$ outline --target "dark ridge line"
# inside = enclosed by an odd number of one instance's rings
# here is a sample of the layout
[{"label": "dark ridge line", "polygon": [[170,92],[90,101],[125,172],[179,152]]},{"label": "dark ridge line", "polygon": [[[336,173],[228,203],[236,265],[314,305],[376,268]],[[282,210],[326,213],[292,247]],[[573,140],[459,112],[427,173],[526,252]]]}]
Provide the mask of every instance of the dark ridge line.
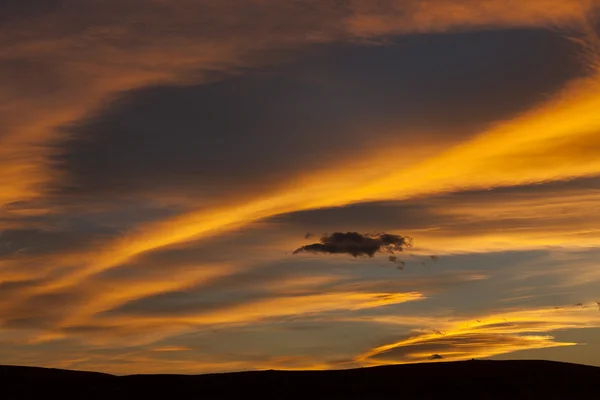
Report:
[{"label": "dark ridge line", "polygon": [[453,366],[463,365],[467,363],[487,364],[491,365],[510,364],[516,365],[523,364],[544,364],[544,366],[577,368],[595,370],[600,374],[600,367],[598,366],[558,361],[536,359],[516,360],[504,360],[472,359],[471,360],[427,362],[419,363],[391,364],[374,366],[343,369],[303,370],[270,369],[260,370],[250,370],[206,373],[198,374],[156,373],[138,373],[123,375],[119,375],[94,371],[65,369],[57,368],[19,365],[0,365],[0,379],[9,371],[44,373],[55,377],[59,376],[70,377],[87,375],[105,378],[152,377],[217,377],[229,375],[258,374],[272,373],[302,375],[333,375],[359,373],[368,373],[406,369],[422,369],[447,368]]}]

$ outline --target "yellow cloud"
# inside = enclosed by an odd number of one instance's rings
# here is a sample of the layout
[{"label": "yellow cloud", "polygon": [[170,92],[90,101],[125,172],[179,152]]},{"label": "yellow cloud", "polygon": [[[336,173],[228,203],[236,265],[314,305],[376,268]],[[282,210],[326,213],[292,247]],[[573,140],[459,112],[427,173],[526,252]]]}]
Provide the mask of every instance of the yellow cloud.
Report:
[{"label": "yellow cloud", "polygon": [[[209,326],[237,324],[250,324],[269,319],[342,310],[356,310],[373,308],[425,299],[423,295],[417,292],[401,293],[337,292],[339,293],[314,294],[291,296],[280,296],[236,305],[197,315],[181,315],[136,317],[134,323],[151,324],[156,326],[165,325]],[[105,324],[126,324],[130,316],[102,317]]]},{"label": "yellow cloud", "polygon": [[[545,308],[516,311],[509,311],[504,313],[480,316],[467,320],[455,320],[444,323],[442,319],[428,321],[436,326],[436,330],[423,331],[412,337],[393,343],[377,347],[357,357],[355,361],[370,365],[378,365],[390,363],[407,363],[427,361],[433,354],[438,354],[448,361],[487,357],[523,350],[576,345],[572,342],[558,342],[551,336],[545,333],[559,330],[595,327],[600,327],[600,316],[597,309],[582,308],[564,309]],[[383,319],[383,323],[397,323],[394,319]],[[403,320],[399,317],[398,322]]]},{"label": "yellow cloud", "polygon": [[[600,119],[595,112],[600,104],[598,76],[572,84],[547,103],[513,120],[501,123],[472,140],[430,157],[421,162],[400,168],[388,155],[390,148],[361,160],[349,160],[339,169],[322,172],[311,171],[288,187],[265,194],[259,198],[243,200],[239,205],[193,212],[155,224],[140,227],[138,231],[91,256],[94,260],[76,271],[47,285],[43,290],[53,290],[78,283],[89,276],[121,264],[145,252],[173,244],[237,229],[251,222],[279,214],[308,209],[339,206],[364,201],[396,199],[463,188],[500,186],[599,174],[600,163],[595,156],[595,135],[600,127]],[[103,25],[93,26],[85,35],[57,36],[43,30],[62,21],[68,31],[72,15],[53,15],[35,25],[27,36],[16,35],[10,44],[11,52],[2,53],[0,61],[46,56],[75,79],[65,83],[63,97],[41,98],[37,104],[16,95],[19,91],[7,89],[5,106],[2,111],[11,116],[10,131],[0,139],[0,148],[6,153],[3,177],[1,183],[4,203],[32,196],[38,186],[52,178],[44,164],[49,147],[34,145],[57,137],[52,128],[90,114],[109,94],[161,81],[175,80],[192,66],[236,66],[238,43],[220,47],[213,41],[203,41],[203,32],[176,32],[168,47],[156,37],[145,37],[142,46],[124,50],[108,44],[113,37],[121,38],[131,34],[125,26]],[[382,8],[361,2],[352,3],[353,16],[387,16],[390,7],[400,14],[405,31],[425,31],[471,26],[543,25],[558,21],[573,23],[592,3],[574,4],[555,0],[516,2],[509,8],[505,2],[496,1],[466,6],[464,2],[440,0],[416,3],[408,8],[393,4]],[[82,44],[91,45],[91,62],[83,67],[73,51]],[[151,5],[147,5],[147,12],[139,17],[152,22]],[[236,12],[234,7],[211,9],[216,12]],[[260,29],[251,31],[251,36],[267,34]],[[357,165],[369,165],[367,171],[357,171]],[[187,11],[192,14],[198,10],[193,7]],[[179,16],[189,22],[188,14]],[[264,45],[273,45],[270,38]],[[26,116],[24,112],[38,113]],[[386,32],[396,32],[390,27]]]},{"label": "yellow cloud", "polygon": [[[350,40],[389,34],[507,26],[541,26],[570,23],[580,17],[582,10],[575,2],[555,0],[473,2],[469,8],[464,1],[421,1],[406,9],[403,2],[375,8],[370,2],[350,1],[350,13],[340,13],[321,1],[310,2],[316,12],[281,33],[281,16],[289,16],[295,6],[266,1],[259,10],[271,10],[265,20],[248,19],[246,10],[231,2],[211,5],[208,21],[217,21],[217,26],[204,24],[207,2],[192,3],[182,0],[165,11],[161,1],[145,2],[142,13],[132,12],[137,1],[105,1],[84,16],[68,11],[8,24],[0,43],[0,64],[9,66],[0,89],[0,117],[3,121],[0,134],[0,205],[36,197],[48,182],[69,180],[48,167],[48,157],[57,151],[50,146],[61,136],[58,127],[92,115],[116,94],[153,84],[203,80],[188,73],[195,70],[231,70],[272,60],[248,60],[250,52],[339,40]],[[600,124],[600,76],[593,76],[571,83],[549,101],[509,121],[501,121],[472,140],[430,155],[425,160],[398,167],[398,160],[389,156],[390,150],[409,151],[400,144],[393,144],[360,160],[346,159],[339,168],[326,171],[310,171],[287,187],[274,189],[257,198],[241,198],[238,205],[195,211],[156,223],[142,226],[129,235],[93,252],[67,255],[36,271],[51,280],[20,292],[13,302],[5,301],[3,311],[37,295],[59,293],[64,289],[94,284],[92,276],[128,262],[142,254],[171,245],[236,230],[258,220],[295,211],[340,206],[365,201],[401,199],[459,189],[514,185],[600,174],[599,142]],[[131,321],[106,316],[100,324],[147,332],[160,326],[171,333],[183,326],[248,323],[271,317],[376,307],[424,298],[418,293],[344,293],[286,296],[244,304],[208,314],[165,318],[144,317]],[[99,283],[88,299],[56,328],[68,328],[87,321],[93,315],[149,294],[181,289],[214,276],[201,271],[160,280],[139,281],[113,291]],[[523,330],[487,327],[506,340],[492,351],[556,344],[546,336],[514,337]],[[33,70],[58,72],[47,80],[55,84],[44,88],[27,80],[36,73],[22,75],[10,67],[15,62],[34,66]],[[15,281],[32,277],[10,262],[2,267],[1,280]],[[471,328],[448,326],[455,338],[480,334]],[[43,332],[37,339],[50,341],[65,336],[60,332]],[[555,325],[538,323],[546,328],[580,325],[554,319]],[[132,26],[149,26],[152,32],[130,30]],[[153,332],[145,340],[152,341],[164,334]],[[165,21],[175,21],[173,25],[161,25]],[[87,24],[74,23],[82,17]]]},{"label": "yellow cloud", "polygon": [[191,350],[191,348],[182,346],[166,346],[162,347],[156,347],[152,349],[153,351],[160,352],[172,352],[187,351]]},{"label": "yellow cloud", "polygon": [[[250,57],[252,52],[311,44],[384,35],[494,27],[569,25],[593,8],[594,1],[530,0],[494,0],[483,2],[468,2],[453,0],[435,0],[412,2],[377,2],[351,0],[345,6],[314,0],[303,2],[281,2],[274,0],[253,3],[176,0],[167,8],[159,1],[124,0],[120,1],[88,2],[87,7],[74,10],[66,7],[59,11],[22,19],[9,14],[0,43],[0,66],[5,66],[0,93],[2,127],[0,131],[0,205],[35,197],[48,182],[64,178],[48,167],[47,157],[55,153],[51,146],[59,137],[57,127],[93,115],[112,95],[152,84],[204,80],[203,76],[194,71],[229,70],[274,61]],[[280,21],[290,15],[301,16],[283,28]]]},{"label": "yellow cloud", "polygon": [[[139,227],[138,231],[94,256],[95,261],[66,277],[51,284],[48,289],[74,284],[91,275],[118,265],[142,253],[177,243],[214,235],[240,228],[254,221],[281,214],[302,210],[339,206],[366,201],[406,199],[414,196],[473,188],[487,188],[506,185],[517,185],[600,174],[600,159],[595,156],[593,141],[588,144],[589,151],[575,153],[572,147],[581,148],[580,141],[596,137],[595,133],[600,131],[600,116],[595,112],[600,106],[600,76],[574,82],[553,100],[513,120],[501,123],[468,142],[463,143],[419,163],[402,168],[390,168],[389,148],[368,160],[370,167],[362,172],[350,167],[343,167],[337,170],[310,174],[281,191],[255,199],[248,199],[236,206],[188,213],[169,220]],[[351,166],[355,160],[347,160]],[[535,150],[537,157],[530,156]]]},{"label": "yellow cloud", "polygon": [[580,189],[567,187],[553,190],[527,190],[507,194],[489,193],[446,198],[432,201],[430,206],[435,217],[441,221],[437,228],[411,230],[410,234],[419,238],[418,243],[430,251],[441,253],[478,252],[524,250],[559,247],[577,249],[596,247],[600,236],[598,225],[600,218],[597,205],[600,200],[600,193],[590,188]]}]

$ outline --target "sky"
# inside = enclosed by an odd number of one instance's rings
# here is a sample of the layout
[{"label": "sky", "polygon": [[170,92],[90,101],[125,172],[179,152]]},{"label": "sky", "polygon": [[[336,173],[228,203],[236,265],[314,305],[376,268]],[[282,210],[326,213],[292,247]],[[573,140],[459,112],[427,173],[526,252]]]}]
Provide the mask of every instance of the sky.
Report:
[{"label": "sky", "polygon": [[[471,358],[556,360],[600,366],[600,111],[600,3],[595,0],[168,0],[0,0],[0,357],[0,364],[41,366],[113,373],[196,373],[272,369],[337,369],[389,364],[462,360]],[[378,246],[372,256],[347,252],[348,242],[329,243],[349,231]],[[388,254],[381,233],[412,242]]]}]

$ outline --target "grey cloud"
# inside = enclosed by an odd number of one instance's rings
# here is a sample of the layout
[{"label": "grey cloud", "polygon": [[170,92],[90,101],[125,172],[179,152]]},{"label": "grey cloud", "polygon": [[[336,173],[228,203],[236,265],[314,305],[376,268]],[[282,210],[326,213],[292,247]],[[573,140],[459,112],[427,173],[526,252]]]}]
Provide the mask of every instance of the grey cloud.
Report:
[{"label": "grey cloud", "polygon": [[161,316],[203,315],[201,314],[221,310],[225,310],[233,306],[271,297],[268,294],[255,291],[245,290],[206,290],[200,289],[197,292],[192,290],[152,295],[142,299],[132,301],[113,310],[108,311],[102,314],[106,316],[117,315],[144,316],[143,315]]},{"label": "grey cloud", "polygon": [[304,252],[334,254],[348,254],[355,257],[360,256],[366,256],[373,257],[376,253],[383,252],[389,253],[400,252],[404,249],[412,246],[412,242],[411,238],[401,236],[392,234],[381,233],[377,234],[362,234],[355,232],[336,232],[330,235],[325,235],[321,237],[320,242],[303,246],[295,250],[293,254]]},{"label": "grey cloud", "polygon": [[[312,261],[300,262],[292,263],[287,260],[264,265],[255,265],[237,273],[213,279],[209,282],[188,289],[153,295],[131,301],[107,312],[103,315],[127,315],[131,316],[164,315],[196,315],[223,309],[253,301],[279,297],[285,294],[277,290],[279,282],[318,276],[329,270],[319,263]],[[386,293],[419,291],[425,293],[441,293],[449,289],[463,286],[467,277],[481,272],[461,269],[448,272],[441,272],[434,276],[405,276],[401,279],[392,271],[383,268],[374,276],[372,266],[367,269],[372,275],[365,281],[365,271],[353,267],[345,273],[340,273],[334,280],[293,291],[295,295],[322,293],[351,292],[381,292]],[[425,311],[432,306],[426,302],[405,303],[411,310],[416,309]],[[164,263],[160,263],[162,274],[168,275],[178,265],[171,262],[169,270],[164,269]],[[116,272],[112,275],[118,279],[122,272]],[[104,282],[111,282],[106,278],[99,276]],[[115,284],[123,283],[119,279]],[[140,261],[144,266],[146,261]]]},{"label": "grey cloud", "polygon": [[439,215],[431,205],[431,198],[405,201],[364,203],[350,205],[343,207],[329,208],[295,212],[275,217],[270,220],[273,224],[284,224],[299,235],[306,230],[325,232],[333,227],[340,231],[350,231],[359,229],[363,231],[390,230],[398,230],[409,231],[417,229],[434,228],[448,222],[448,216]]},{"label": "grey cloud", "polygon": [[45,281],[41,279],[26,279],[24,280],[8,281],[0,283],[0,297],[4,298],[5,300],[11,298],[9,297],[13,295],[18,294],[21,290],[38,286]]},{"label": "grey cloud", "polygon": [[404,267],[405,263],[404,261],[400,260],[397,256],[393,255],[392,255],[388,257],[388,259],[389,261],[398,265],[398,268],[402,269]]},{"label": "grey cloud", "polygon": [[70,289],[66,291],[38,295],[28,298],[18,303],[13,304],[9,303],[10,298],[5,299],[11,307],[0,311],[0,323],[3,327],[10,328],[43,329],[51,329],[55,328],[60,320],[66,317],[74,310],[82,304],[90,295],[82,289]]},{"label": "grey cloud", "polygon": [[80,232],[62,231],[50,231],[31,229],[14,229],[0,232],[0,257],[10,256],[20,254],[36,255],[45,254],[59,253],[70,250],[81,248],[85,245],[90,243],[93,239],[92,235],[84,235]]},{"label": "grey cloud", "polygon": [[[314,277],[321,273],[322,267],[315,265],[300,269],[293,266],[280,263],[274,263],[265,265],[249,267],[245,270],[230,275],[214,278],[209,282],[184,290],[150,295],[141,299],[133,300],[115,309],[106,312],[107,315],[188,315],[214,311],[254,301],[282,296],[277,290],[266,290],[267,287],[277,287],[278,282],[292,278]],[[340,290],[337,285],[348,278],[340,277],[339,281],[323,284],[314,284],[310,289],[306,289],[306,295],[317,291],[327,292]],[[118,277],[123,272],[115,271],[112,275]],[[168,273],[161,268],[163,274]]]},{"label": "grey cloud", "polygon": [[[324,46],[305,59],[248,72],[243,76],[221,76],[221,80],[198,86],[155,86],[123,94],[97,114],[65,128],[69,140],[62,143],[53,164],[70,178],[57,188],[59,195],[82,195],[120,197],[160,192],[165,195],[195,196],[196,202],[221,201],[227,195],[256,193],[275,185],[285,184],[300,174],[332,165],[332,148],[338,158],[349,158],[390,140],[419,141],[421,132],[440,132],[436,137],[441,143],[463,139],[492,121],[505,118],[541,100],[540,93],[551,92],[573,75],[574,63],[567,57],[556,57],[564,45],[560,38],[542,31],[521,30],[513,32],[485,32],[465,34],[418,36],[399,39],[387,46]],[[543,74],[529,72],[538,62],[545,65]],[[498,85],[498,73],[511,75]],[[424,109],[436,118],[424,118]],[[445,65],[443,75],[437,67],[440,63]],[[495,61],[502,58],[502,71]]]},{"label": "grey cloud", "polygon": [[0,208],[0,224],[3,228],[0,232],[0,258],[19,256],[21,261],[26,261],[25,257],[33,256],[39,257],[84,251],[118,237],[128,230],[142,222],[148,223],[162,218],[169,217],[181,212],[178,208],[128,199],[109,203],[98,199],[91,199],[80,201],[81,199],[51,197],[32,201],[13,203]]},{"label": "grey cloud", "polygon": [[26,2],[11,0],[0,0],[0,14],[5,21],[17,20],[24,18],[30,18],[43,15],[49,13],[55,12],[68,5],[69,0],[30,0]]}]

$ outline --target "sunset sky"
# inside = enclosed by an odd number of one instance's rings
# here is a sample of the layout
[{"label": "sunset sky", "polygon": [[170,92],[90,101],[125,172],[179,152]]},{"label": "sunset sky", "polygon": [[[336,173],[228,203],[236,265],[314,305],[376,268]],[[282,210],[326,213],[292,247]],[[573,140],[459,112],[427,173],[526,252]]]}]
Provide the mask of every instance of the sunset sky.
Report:
[{"label": "sunset sky", "polygon": [[[0,364],[42,366],[116,373],[199,373],[261,369],[335,369],[396,363],[426,362],[436,353],[446,361],[476,358],[559,360],[600,366],[600,169],[600,0],[0,0]],[[406,264],[400,269],[383,252],[371,257],[293,251],[333,232],[386,233],[411,237],[414,245],[396,256]]]}]

